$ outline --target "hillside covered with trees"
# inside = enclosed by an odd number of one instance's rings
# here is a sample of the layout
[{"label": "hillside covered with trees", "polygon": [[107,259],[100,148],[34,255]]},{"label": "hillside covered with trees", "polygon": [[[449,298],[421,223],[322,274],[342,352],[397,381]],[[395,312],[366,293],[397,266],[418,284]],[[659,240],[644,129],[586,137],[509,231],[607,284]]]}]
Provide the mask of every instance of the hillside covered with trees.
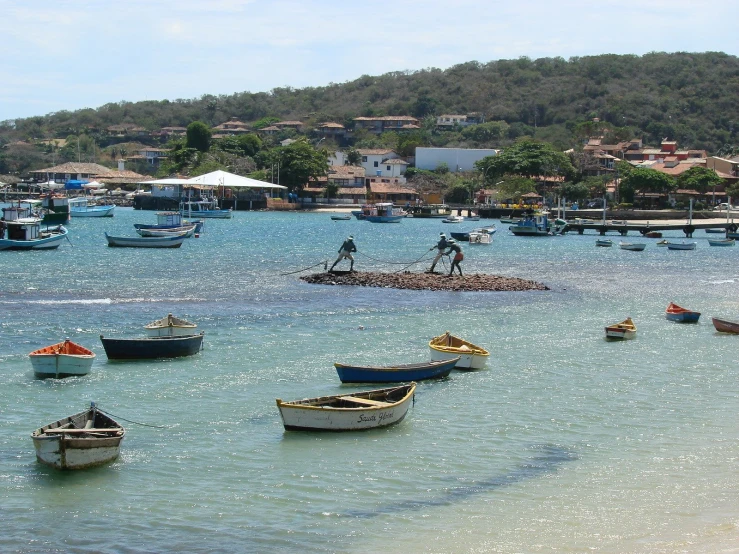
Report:
[{"label": "hillside covered with trees", "polygon": [[[153,132],[164,127],[186,127],[196,120],[212,127],[235,117],[258,128],[260,123],[279,120],[301,120],[308,132],[320,123],[331,121],[352,128],[355,116],[411,115],[422,121],[420,130],[400,138],[398,134],[374,135],[357,133],[353,147],[394,147],[407,156],[415,146],[505,147],[524,135],[548,142],[560,150],[579,146],[592,131],[592,120],[597,117],[614,139],[642,138],[646,144],[658,144],[664,138],[678,141],[681,148],[704,149],[715,155],[735,152],[739,127],[739,58],[721,53],[651,53],[643,56],[605,55],[583,57],[501,60],[488,63],[468,62],[443,71],[435,68],[362,77],[350,82],[302,89],[281,88],[259,93],[246,92],[189,99],[111,103],[100,107],[0,122],[0,173],[16,173],[64,160],[102,161],[114,143],[104,132],[110,126],[129,123]],[[435,129],[436,115],[483,113],[486,123],[443,131]],[[16,142],[46,143],[30,160],[12,164]],[[65,148],[56,148],[50,139],[65,139]],[[162,146],[153,138],[142,143]]]}]

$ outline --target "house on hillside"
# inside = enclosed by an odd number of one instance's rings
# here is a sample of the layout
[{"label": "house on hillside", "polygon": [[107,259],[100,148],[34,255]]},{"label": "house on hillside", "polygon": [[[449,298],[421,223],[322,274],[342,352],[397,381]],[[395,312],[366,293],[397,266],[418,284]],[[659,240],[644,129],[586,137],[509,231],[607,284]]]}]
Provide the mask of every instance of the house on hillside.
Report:
[{"label": "house on hillside", "polygon": [[405,184],[405,180],[401,181],[395,177],[395,179],[376,177],[367,177],[368,184],[367,187],[370,193],[370,198],[375,202],[410,203],[415,203],[419,196],[417,192]]},{"label": "house on hillside", "polygon": [[484,115],[480,113],[472,113],[464,115],[455,115],[445,114],[436,117],[436,128],[441,130],[446,129],[450,129],[456,126],[465,127],[472,125],[484,123],[485,121]]},{"label": "house on hillside", "polygon": [[63,164],[29,172],[34,176],[34,178],[37,182],[52,181],[59,183],[63,183],[69,180],[87,180],[91,181],[98,177],[113,174],[114,170],[95,163],[88,163],[68,162]]},{"label": "house on hillside", "polygon": [[249,133],[250,129],[248,125],[234,116],[227,121],[218,125],[213,128],[214,138],[217,134],[219,137],[228,136],[235,136]]},{"label": "house on hillside", "polygon": [[122,123],[124,124],[113,125],[106,128],[106,131],[109,136],[121,137],[134,136],[148,136],[151,134],[144,128],[132,123]]},{"label": "house on hillside", "polygon": [[304,124],[300,121],[281,121],[273,124],[274,126],[281,130],[286,129],[293,129],[300,132]]},{"label": "house on hillside", "polygon": [[407,116],[385,116],[381,117],[358,117],[353,119],[355,125],[355,129],[365,129],[370,132],[377,134],[389,131],[407,131],[420,129],[419,120],[413,117]]},{"label": "house on hillside", "polygon": [[340,142],[342,140],[347,136],[347,131],[345,127],[339,123],[329,122],[325,122],[317,126],[316,133],[319,138],[327,138],[336,140]]},{"label": "house on hillside", "polygon": [[[361,157],[361,164],[367,175],[388,177],[400,175],[399,170],[399,166],[389,163],[392,160],[399,160],[400,156],[391,149],[357,149]],[[405,166],[402,166],[402,173],[405,173]]]}]

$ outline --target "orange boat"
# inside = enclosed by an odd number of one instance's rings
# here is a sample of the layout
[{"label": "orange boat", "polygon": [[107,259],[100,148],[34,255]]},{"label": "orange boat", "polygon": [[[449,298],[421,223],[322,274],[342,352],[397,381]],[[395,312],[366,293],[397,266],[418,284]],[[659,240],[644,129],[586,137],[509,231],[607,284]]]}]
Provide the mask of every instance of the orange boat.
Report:
[{"label": "orange boat", "polygon": [[698,312],[686,309],[676,304],[671,302],[668,306],[665,313],[668,320],[683,323],[697,323],[701,314]]},{"label": "orange boat", "polygon": [[29,354],[35,375],[39,377],[63,377],[85,375],[90,372],[95,356],[92,351],[67,339],[65,341],[36,350]]}]

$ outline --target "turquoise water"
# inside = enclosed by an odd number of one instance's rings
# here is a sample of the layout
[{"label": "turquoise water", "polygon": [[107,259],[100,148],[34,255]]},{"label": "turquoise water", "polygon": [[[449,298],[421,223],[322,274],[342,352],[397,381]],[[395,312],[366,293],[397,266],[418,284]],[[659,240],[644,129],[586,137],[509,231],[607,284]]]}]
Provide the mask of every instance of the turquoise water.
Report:
[{"label": "turquoise water", "polygon": [[[70,222],[70,241],[53,252],[0,252],[0,520],[0,550],[11,552],[280,552],[298,548],[305,552],[729,552],[739,542],[738,337],[715,334],[709,316],[739,320],[737,248],[710,248],[702,231],[696,233],[696,251],[669,251],[650,243],[643,253],[595,247],[595,235],[531,239],[509,236],[501,224],[492,245],[465,246],[464,271],[525,277],[546,283],[552,291],[523,293],[442,293],[306,285],[292,272],[327,260],[330,266],[343,239],[352,233],[359,249],[355,269],[396,271],[425,254],[441,232],[474,227],[411,219],[392,225],[330,220],[329,214],[236,213],[234,219],[208,221],[202,237],[190,239],[178,250],[108,249],[102,233],[134,235],[132,223],[155,221],[154,213],[118,208],[114,219],[81,219]],[[293,399],[372,387],[339,384],[333,362],[386,363],[428,360],[428,339],[447,330],[491,350],[487,370],[453,373],[448,380],[419,383],[415,404],[402,424],[383,430],[344,434],[284,433],[274,398]],[[150,425],[128,424],[119,461],[92,471],[62,473],[36,463],[30,433],[41,425],[86,408],[90,401],[120,418]],[[169,312],[197,323],[206,334],[203,351],[195,357],[167,361],[107,362],[98,336],[140,335],[144,324]],[[27,353],[67,337],[95,350],[97,357],[90,376],[60,380],[34,380]],[[602,327],[631,316],[640,329],[634,341],[606,343]],[[704,313],[697,326],[666,322],[663,311],[670,301]]]}]

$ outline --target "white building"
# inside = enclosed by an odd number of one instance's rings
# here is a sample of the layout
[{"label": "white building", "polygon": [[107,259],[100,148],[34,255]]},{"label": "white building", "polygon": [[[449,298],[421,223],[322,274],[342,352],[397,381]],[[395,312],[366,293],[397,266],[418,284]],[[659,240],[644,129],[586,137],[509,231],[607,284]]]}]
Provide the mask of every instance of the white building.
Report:
[{"label": "white building", "polygon": [[365,170],[367,176],[392,177],[398,177],[404,174],[407,164],[401,160],[397,153],[390,149],[359,149],[358,151],[362,157],[361,160],[361,165]]},{"label": "white building", "polygon": [[418,169],[431,170],[436,170],[441,164],[446,164],[451,172],[462,172],[471,171],[475,170],[474,163],[486,157],[497,155],[498,151],[493,149],[473,149],[451,148],[438,148],[418,147],[416,150],[416,158],[415,162]]}]

